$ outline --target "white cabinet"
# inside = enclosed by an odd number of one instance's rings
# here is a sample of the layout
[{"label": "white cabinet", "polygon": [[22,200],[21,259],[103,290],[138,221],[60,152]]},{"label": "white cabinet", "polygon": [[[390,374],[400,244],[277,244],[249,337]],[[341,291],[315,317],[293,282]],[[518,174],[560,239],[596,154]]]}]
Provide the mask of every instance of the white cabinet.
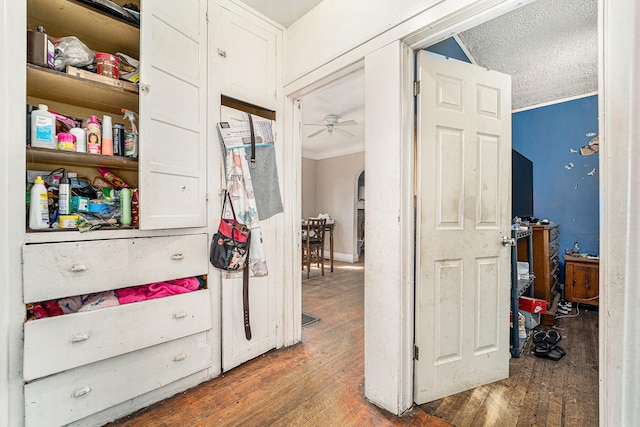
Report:
[{"label": "white cabinet", "polygon": [[244,10],[232,1],[224,0],[216,0],[214,12],[214,40],[210,50],[212,57],[211,59],[218,79],[219,91],[223,95],[271,110],[277,110],[278,90],[278,83],[281,79],[281,67],[278,47],[282,44],[282,30],[270,23]]},{"label": "white cabinet", "polygon": [[[75,35],[96,52],[121,52],[140,59],[140,90],[120,88],[27,64],[26,70],[26,101],[31,104],[46,103],[54,111],[76,117],[111,115],[115,122],[122,122],[121,107],[139,112],[140,160],[27,148],[26,169],[51,170],[61,166],[92,178],[100,167],[108,169],[139,189],[140,229],[79,232],[67,231],[26,232],[22,249],[22,303],[29,304],[194,276],[206,279],[208,273],[207,194],[206,88],[207,76],[207,0],[155,0],[142,3],[140,29],[72,0],[25,0],[28,26],[43,25],[52,37]],[[212,290],[206,287],[197,291],[118,306],[39,319],[28,319],[24,324],[23,378],[24,382],[24,424],[57,426],[82,419],[85,425],[96,424],[91,415],[211,367],[213,361],[211,336],[220,339],[213,331]],[[15,106],[25,108],[23,98]]]}]

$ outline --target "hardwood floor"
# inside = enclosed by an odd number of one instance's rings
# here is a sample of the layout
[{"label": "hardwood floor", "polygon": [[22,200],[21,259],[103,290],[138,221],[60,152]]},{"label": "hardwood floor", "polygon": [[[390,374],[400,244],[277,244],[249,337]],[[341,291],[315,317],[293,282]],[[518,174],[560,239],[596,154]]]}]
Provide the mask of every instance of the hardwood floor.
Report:
[{"label": "hardwood floor", "polygon": [[116,426],[424,426],[598,426],[598,353],[597,312],[581,310],[579,317],[560,319],[557,326],[563,337],[560,344],[568,354],[558,362],[538,358],[526,351],[521,358],[510,360],[510,378],[486,386],[413,408],[399,418],[369,403],[363,396],[364,367],[363,340],[363,265],[336,262],[335,273],[326,270],[323,278],[317,268],[312,268],[310,280],[303,273],[303,311],[320,318],[319,322],[304,328],[302,342],[292,347],[272,351],[197,387],[172,397],[110,424]]}]

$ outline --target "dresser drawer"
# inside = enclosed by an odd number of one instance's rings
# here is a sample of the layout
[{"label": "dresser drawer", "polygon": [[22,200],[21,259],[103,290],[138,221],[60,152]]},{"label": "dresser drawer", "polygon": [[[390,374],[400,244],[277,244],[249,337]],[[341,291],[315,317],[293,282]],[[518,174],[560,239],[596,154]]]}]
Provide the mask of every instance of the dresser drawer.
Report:
[{"label": "dresser drawer", "polygon": [[193,235],[122,239],[27,245],[23,246],[24,302],[28,303],[115,289],[131,286],[206,274],[208,269],[208,250],[206,234]]},{"label": "dresser drawer", "polygon": [[184,294],[101,309],[89,312],[77,313],[29,321],[24,326],[24,380],[31,380],[133,351],[210,329],[211,319],[210,290],[205,289]]},{"label": "dresser drawer", "polygon": [[556,241],[558,239],[560,230],[559,229],[557,226],[552,228],[549,231],[549,238],[550,242]]},{"label": "dresser drawer", "polygon": [[211,365],[212,352],[205,333],[197,334],[71,370],[24,385],[25,401],[25,425],[41,427],[48,426],[60,426],[85,417],[205,369]]}]

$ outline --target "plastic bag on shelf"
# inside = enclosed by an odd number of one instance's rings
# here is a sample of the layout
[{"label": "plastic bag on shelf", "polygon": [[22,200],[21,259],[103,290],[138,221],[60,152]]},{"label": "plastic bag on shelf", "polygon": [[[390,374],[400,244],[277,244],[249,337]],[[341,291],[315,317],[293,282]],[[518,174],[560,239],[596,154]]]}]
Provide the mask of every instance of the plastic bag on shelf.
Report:
[{"label": "plastic bag on shelf", "polygon": [[84,67],[93,64],[95,57],[94,52],[75,36],[66,36],[54,40],[55,48],[55,57],[54,61],[55,69],[59,71],[65,71],[67,64],[76,67]]}]

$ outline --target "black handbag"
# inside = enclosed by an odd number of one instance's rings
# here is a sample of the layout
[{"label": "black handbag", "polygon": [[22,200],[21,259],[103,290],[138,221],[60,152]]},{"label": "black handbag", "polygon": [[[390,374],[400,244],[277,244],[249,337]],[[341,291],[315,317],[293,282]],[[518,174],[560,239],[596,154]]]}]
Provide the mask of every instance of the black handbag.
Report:
[{"label": "black handbag", "polygon": [[[248,261],[250,242],[250,229],[244,224],[238,223],[229,193],[225,190],[225,196],[218,230],[213,236],[210,249],[210,261],[213,266],[222,270],[231,271],[237,271],[243,269]],[[234,218],[223,218],[225,207],[228,200]]]}]

